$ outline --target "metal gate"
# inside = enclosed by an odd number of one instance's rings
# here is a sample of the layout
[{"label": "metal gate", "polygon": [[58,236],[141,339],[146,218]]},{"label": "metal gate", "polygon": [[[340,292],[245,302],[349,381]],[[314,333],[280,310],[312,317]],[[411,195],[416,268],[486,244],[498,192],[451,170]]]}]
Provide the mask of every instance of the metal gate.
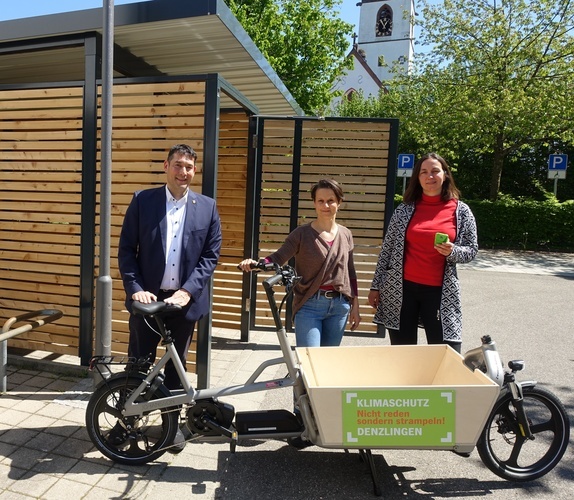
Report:
[{"label": "metal gate", "polygon": [[[309,188],[321,178],[328,177],[336,179],[343,187],[345,199],[337,216],[337,221],[352,231],[355,245],[354,256],[358,276],[360,312],[363,319],[359,333],[376,333],[376,328],[371,321],[373,313],[366,299],[382,243],[383,234],[393,210],[398,138],[398,120],[390,119],[284,117],[253,116],[250,122],[251,147],[249,154],[244,256],[255,258],[263,257],[275,251],[294,228],[315,216]],[[249,340],[249,330],[268,329],[274,326],[258,276],[248,272],[243,278],[241,324],[241,339]],[[290,313],[287,309],[287,327],[290,328]]]}]

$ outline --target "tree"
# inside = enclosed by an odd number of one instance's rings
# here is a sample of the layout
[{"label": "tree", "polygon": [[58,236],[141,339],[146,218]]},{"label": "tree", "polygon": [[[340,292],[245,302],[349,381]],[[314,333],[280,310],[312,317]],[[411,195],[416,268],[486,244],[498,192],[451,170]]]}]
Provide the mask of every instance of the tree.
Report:
[{"label": "tree", "polygon": [[[390,87],[395,109],[402,114],[399,119],[416,119],[417,123],[409,124],[417,141],[462,159],[469,150],[475,158],[490,159],[489,199],[495,200],[500,189],[502,172],[506,159],[556,144],[574,145],[574,108],[571,103],[574,80],[574,13],[573,0],[540,0],[533,2],[522,0],[447,0],[432,6],[427,0],[423,0],[420,44],[431,49],[418,55],[414,70],[408,76],[397,72]],[[405,105],[410,102],[418,106],[415,118]]]},{"label": "tree", "polygon": [[231,10],[301,107],[306,113],[319,114],[327,107],[333,97],[331,90],[333,83],[352,63],[346,56],[349,46],[348,39],[352,32],[352,25],[339,19],[336,7],[340,5],[341,0],[225,0]]}]

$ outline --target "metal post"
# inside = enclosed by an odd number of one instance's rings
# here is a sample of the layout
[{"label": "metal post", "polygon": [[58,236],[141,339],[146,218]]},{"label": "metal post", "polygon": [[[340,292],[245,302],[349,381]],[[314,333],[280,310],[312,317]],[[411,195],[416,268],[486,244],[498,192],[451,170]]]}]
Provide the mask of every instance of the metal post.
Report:
[{"label": "metal post", "polygon": [[97,34],[84,38],[84,78],[83,115],[82,128],[83,132],[82,143],[81,232],[80,252],[79,329],[79,338],[78,353],[82,366],[88,366],[93,355],[94,337],[95,330],[94,325],[94,280],[96,240],[96,200],[97,178],[96,167],[97,163],[98,91],[98,81],[101,77],[101,57],[102,43],[101,36]]},{"label": "metal post", "polygon": [[0,394],[7,392],[7,340],[0,342]]},{"label": "metal post", "polygon": [[[218,150],[220,107],[220,94],[219,75],[211,74],[207,76],[204,112],[204,147],[202,193],[216,200],[217,196]],[[212,328],[212,313],[211,306],[209,311],[196,325],[197,350],[196,354],[197,388],[202,389],[210,387],[210,371]],[[210,305],[213,306],[213,276],[209,284]]]},{"label": "metal post", "polygon": [[[112,293],[112,282],[110,274],[110,244],[111,202],[111,144],[112,120],[113,68],[114,24],[114,0],[104,0],[103,9],[103,52],[101,130],[101,167],[100,208],[99,275],[96,285],[96,334],[95,351],[96,355],[110,355],[111,351]],[[100,382],[100,375],[94,375],[94,385]]]}]

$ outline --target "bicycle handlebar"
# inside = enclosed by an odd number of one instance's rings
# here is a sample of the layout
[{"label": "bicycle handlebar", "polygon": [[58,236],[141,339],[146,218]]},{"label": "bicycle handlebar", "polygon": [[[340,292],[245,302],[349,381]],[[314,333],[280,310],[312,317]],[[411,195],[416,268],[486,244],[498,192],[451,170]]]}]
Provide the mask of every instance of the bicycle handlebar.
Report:
[{"label": "bicycle handlebar", "polygon": [[266,261],[262,259],[255,263],[250,264],[250,268],[254,270],[258,269],[262,271],[273,271],[277,272],[281,269],[279,265],[275,263],[270,261]]},{"label": "bicycle handlebar", "polygon": [[[294,269],[288,265],[281,266],[276,263],[261,259],[257,262],[248,264],[250,269],[256,271],[264,271],[262,272],[274,271],[274,275],[264,280],[263,283],[264,288],[271,288],[278,284],[282,284],[286,287],[291,288],[300,279],[296,274]],[[242,269],[238,264],[238,269]]]},{"label": "bicycle handlebar", "polygon": [[284,277],[282,273],[279,272],[271,276],[263,281],[263,285],[268,287],[272,287],[279,283],[283,282]]}]

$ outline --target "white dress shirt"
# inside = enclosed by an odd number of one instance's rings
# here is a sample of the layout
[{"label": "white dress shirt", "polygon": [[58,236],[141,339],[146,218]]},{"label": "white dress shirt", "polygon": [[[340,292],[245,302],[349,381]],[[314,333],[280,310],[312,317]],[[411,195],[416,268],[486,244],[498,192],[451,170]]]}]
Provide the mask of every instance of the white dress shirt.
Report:
[{"label": "white dress shirt", "polygon": [[166,246],[165,250],[166,262],[165,270],[161,286],[161,290],[178,290],[180,287],[180,277],[181,257],[183,238],[183,228],[185,220],[188,190],[180,200],[176,200],[172,195],[166,185],[166,215],[167,223]]}]

